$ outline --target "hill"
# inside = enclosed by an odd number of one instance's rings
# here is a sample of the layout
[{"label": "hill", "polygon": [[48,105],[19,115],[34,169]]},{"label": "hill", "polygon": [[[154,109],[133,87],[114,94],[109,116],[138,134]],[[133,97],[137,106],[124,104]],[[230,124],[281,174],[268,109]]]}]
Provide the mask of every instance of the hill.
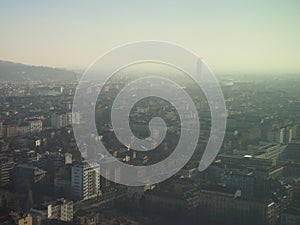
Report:
[{"label": "hill", "polygon": [[55,68],[40,66],[25,65],[25,64],[3,61],[0,60],[0,81],[9,81],[22,82],[35,80],[36,81],[48,82],[71,81],[75,79],[74,74],[74,72],[63,69]]}]

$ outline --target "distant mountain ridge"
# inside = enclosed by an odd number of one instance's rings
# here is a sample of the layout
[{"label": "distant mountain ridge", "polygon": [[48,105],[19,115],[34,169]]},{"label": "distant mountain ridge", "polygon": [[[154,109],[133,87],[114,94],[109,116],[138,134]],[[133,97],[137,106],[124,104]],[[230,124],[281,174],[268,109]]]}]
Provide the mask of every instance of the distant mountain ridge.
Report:
[{"label": "distant mountain ridge", "polygon": [[34,81],[50,82],[59,81],[70,81],[75,80],[75,74],[74,72],[63,69],[40,66],[25,65],[25,64],[18,63],[0,60],[0,81],[13,81],[17,82]]}]

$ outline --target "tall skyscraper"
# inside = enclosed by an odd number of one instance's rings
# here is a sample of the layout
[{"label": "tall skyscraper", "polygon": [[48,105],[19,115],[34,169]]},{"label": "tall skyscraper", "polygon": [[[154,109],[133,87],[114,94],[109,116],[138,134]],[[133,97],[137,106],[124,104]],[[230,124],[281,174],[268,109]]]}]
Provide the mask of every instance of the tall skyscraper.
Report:
[{"label": "tall skyscraper", "polygon": [[0,120],[0,139],[3,138],[3,131],[4,133],[3,128],[3,121]]},{"label": "tall skyscraper", "polygon": [[15,164],[12,157],[9,156],[4,154],[0,154],[0,187],[8,185],[10,181],[10,174],[9,176],[10,171],[14,166]]},{"label": "tall skyscraper", "polygon": [[79,199],[83,199],[83,200],[95,197],[100,194],[100,181],[99,168],[99,164],[96,163],[92,164],[85,161],[81,162],[75,162],[72,167],[71,178],[71,184],[74,198]]},{"label": "tall skyscraper", "polygon": [[279,140],[280,144],[284,144],[285,142],[285,137],[286,133],[285,132],[285,128],[281,128],[280,131],[279,136]]}]

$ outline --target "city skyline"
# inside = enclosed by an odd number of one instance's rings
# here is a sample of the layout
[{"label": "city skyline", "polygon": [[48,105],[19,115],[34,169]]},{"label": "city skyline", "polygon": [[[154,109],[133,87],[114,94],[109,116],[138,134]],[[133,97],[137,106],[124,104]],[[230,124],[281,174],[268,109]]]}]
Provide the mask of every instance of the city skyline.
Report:
[{"label": "city skyline", "polygon": [[300,225],[300,62],[300,0],[278,1],[203,0],[171,1],[105,0],[23,1],[0,1],[0,225],[183,225]]}]

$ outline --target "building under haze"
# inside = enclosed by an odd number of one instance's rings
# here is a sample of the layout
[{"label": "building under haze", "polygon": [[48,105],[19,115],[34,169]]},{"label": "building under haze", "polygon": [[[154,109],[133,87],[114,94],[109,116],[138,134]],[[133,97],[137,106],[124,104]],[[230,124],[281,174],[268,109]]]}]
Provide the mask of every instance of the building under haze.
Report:
[{"label": "building under haze", "polygon": [[8,185],[10,181],[10,170],[12,170],[15,164],[13,161],[12,157],[9,156],[4,154],[0,154],[0,187]]},{"label": "building under haze", "polygon": [[76,162],[72,165],[71,176],[71,184],[73,193],[73,197],[76,199],[83,199],[83,200],[95,197],[99,195],[100,193],[100,183],[99,164],[96,163],[92,164],[85,161],[81,162]]},{"label": "building under haze", "polygon": [[47,208],[48,212],[48,218],[53,219],[55,219],[63,221],[72,221],[73,219],[73,202],[62,198],[63,199],[58,199],[50,203]]},{"label": "building under haze", "polygon": [[221,186],[203,186],[200,195],[200,206],[207,214],[213,221],[220,222],[228,222],[233,221],[241,223],[239,224],[244,224],[251,221],[253,225],[254,224],[258,224],[275,225],[277,220],[278,212],[278,204],[277,204],[271,200],[256,199],[258,200],[250,199],[243,199],[240,189]]}]

